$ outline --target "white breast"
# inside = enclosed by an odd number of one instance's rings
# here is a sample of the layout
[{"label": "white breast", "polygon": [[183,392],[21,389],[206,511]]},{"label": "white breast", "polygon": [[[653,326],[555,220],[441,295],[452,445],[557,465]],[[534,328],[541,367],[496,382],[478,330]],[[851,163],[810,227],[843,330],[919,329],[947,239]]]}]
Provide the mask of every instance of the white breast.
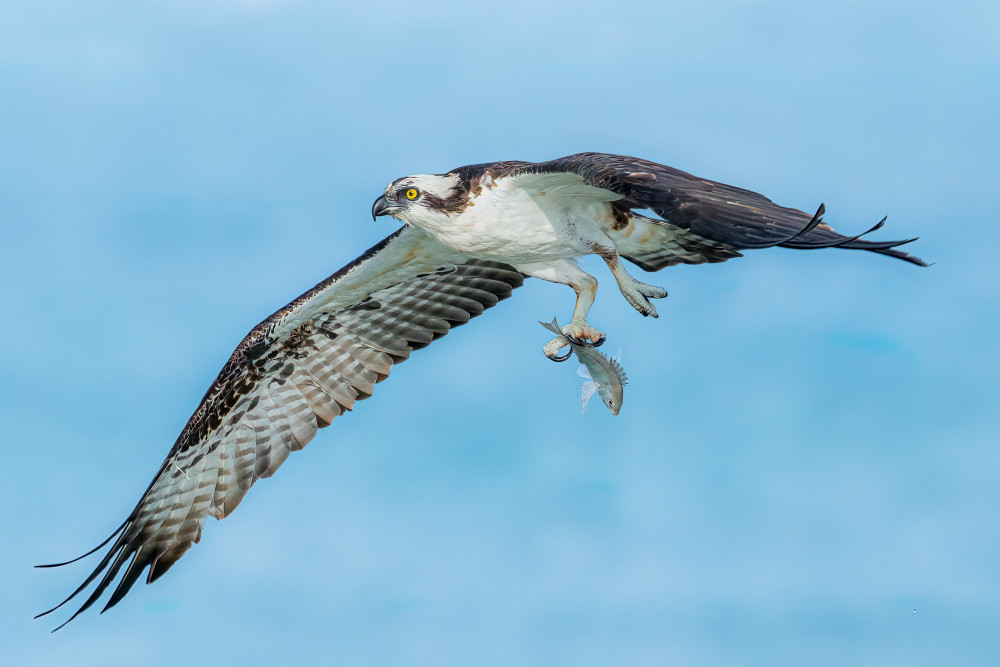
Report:
[{"label": "white breast", "polygon": [[500,179],[483,188],[461,214],[441,221],[428,231],[443,244],[472,255],[515,264],[576,257],[592,252],[595,235],[606,239],[597,222],[611,213],[607,202],[617,197],[611,193],[584,184],[578,176],[566,174],[519,176]]}]

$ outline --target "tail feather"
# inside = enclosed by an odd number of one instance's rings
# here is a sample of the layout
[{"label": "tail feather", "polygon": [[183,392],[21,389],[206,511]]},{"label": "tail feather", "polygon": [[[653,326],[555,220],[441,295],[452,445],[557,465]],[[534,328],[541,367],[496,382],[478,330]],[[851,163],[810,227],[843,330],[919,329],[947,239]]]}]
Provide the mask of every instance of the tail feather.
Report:
[{"label": "tail feather", "polygon": [[821,220],[825,210],[825,206],[821,204],[815,215],[801,231],[782,241],[772,242],[768,245],[799,249],[843,248],[869,251],[904,260],[920,266],[930,266],[919,257],[893,249],[899,246],[915,241],[917,238],[892,241],[868,241],[863,237],[882,228],[888,218],[884,217],[869,229],[855,236],[843,236]]},{"label": "tail feather", "polygon": [[[782,247],[796,247],[804,249],[835,247],[842,247],[846,245],[860,240],[862,237],[879,229],[885,224],[887,217],[883,217],[880,221],[866,231],[853,237],[842,237],[838,234],[834,234],[838,237],[831,240],[809,242],[805,238],[801,241],[794,241],[801,235],[796,235],[793,239],[783,244]],[[803,231],[812,232],[812,229]],[[807,237],[807,234],[802,235]]]},{"label": "tail feather", "polygon": [[[927,267],[932,265],[918,257],[892,248],[868,248],[870,247],[856,248],[853,246],[847,246],[852,249],[863,249],[867,250],[906,261],[922,267]],[[912,239],[905,241],[899,243],[908,243],[917,239]]]}]

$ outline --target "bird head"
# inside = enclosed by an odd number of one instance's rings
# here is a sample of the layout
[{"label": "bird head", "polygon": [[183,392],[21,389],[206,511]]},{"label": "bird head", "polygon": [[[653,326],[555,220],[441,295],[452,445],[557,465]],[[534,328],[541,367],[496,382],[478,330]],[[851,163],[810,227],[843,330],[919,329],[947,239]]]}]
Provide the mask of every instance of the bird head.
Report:
[{"label": "bird head", "polygon": [[379,216],[389,215],[418,227],[433,227],[435,223],[461,210],[465,201],[459,202],[459,177],[455,175],[421,175],[406,176],[390,183],[383,194],[375,201],[372,207],[373,220]]}]

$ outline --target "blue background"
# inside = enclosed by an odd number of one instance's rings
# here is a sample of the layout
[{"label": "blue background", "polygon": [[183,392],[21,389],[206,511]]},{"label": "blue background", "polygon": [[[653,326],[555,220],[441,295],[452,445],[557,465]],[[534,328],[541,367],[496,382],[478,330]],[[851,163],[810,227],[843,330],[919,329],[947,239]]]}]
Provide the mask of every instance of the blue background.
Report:
[{"label": "blue background", "polygon": [[[290,661],[349,665],[992,664],[1000,663],[998,338],[997,199],[1000,5],[926,2],[475,3],[215,1],[73,2],[0,2],[0,306],[3,310],[0,404],[6,433],[0,497],[5,510],[0,641],[4,664],[273,664]],[[829,221],[848,234],[890,215],[880,238],[922,237],[911,250],[937,265],[929,269],[858,252],[766,250],[720,265],[674,268],[647,278],[671,291],[658,320],[640,318],[620,297],[604,267],[588,261],[603,284],[591,320],[607,330],[632,379],[617,419],[596,403],[579,415],[579,377],[539,354],[547,334],[535,322],[571,313],[572,292],[533,280],[507,302],[395,369],[390,381],[254,489],[226,522],[207,521],[203,540],[156,586],[139,586],[109,614],[86,613],[54,636],[47,632],[66,615],[30,620],[76,587],[95,560],[52,571],[30,566],[76,556],[97,543],[125,517],[233,347],[255,323],[392,231],[391,220],[370,221],[370,203],[393,177],[500,159],[545,160],[585,149],[638,155],[746,188],[810,212],[825,201]]]}]

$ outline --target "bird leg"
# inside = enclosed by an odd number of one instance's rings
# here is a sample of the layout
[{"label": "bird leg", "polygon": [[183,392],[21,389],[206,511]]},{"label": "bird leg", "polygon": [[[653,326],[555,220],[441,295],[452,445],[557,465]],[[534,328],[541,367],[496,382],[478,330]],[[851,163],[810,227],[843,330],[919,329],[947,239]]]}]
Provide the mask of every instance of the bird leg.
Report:
[{"label": "bird leg", "polygon": [[562,327],[563,336],[555,338],[543,347],[543,351],[549,359],[555,359],[558,351],[569,342],[580,345],[589,345],[598,346],[603,343],[606,337],[603,333],[592,327],[586,320],[586,316],[596,297],[597,281],[590,275],[580,271],[580,278],[569,283],[576,293],[577,297],[573,315],[569,323]]},{"label": "bird leg", "polygon": [[608,254],[600,253],[614,276],[622,294],[628,302],[633,307],[644,316],[658,317],[656,309],[649,299],[663,298],[667,296],[667,292],[664,288],[644,283],[633,278],[628,274],[616,251]]},{"label": "bird leg", "polygon": [[568,285],[573,288],[577,296],[572,318],[568,324],[562,327],[563,336],[555,338],[543,347],[544,354],[551,359],[557,359],[559,350],[571,342],[576,344],[597,346],[603,343],[606,338],[605,334],[592,327],[586,320],[586,316],[595,299],[598,284],[596,279],[579,268],[574,260],[558,260],[550,263],[535,263],[516,266],[518,270],[528,275],[552,282]]}]

